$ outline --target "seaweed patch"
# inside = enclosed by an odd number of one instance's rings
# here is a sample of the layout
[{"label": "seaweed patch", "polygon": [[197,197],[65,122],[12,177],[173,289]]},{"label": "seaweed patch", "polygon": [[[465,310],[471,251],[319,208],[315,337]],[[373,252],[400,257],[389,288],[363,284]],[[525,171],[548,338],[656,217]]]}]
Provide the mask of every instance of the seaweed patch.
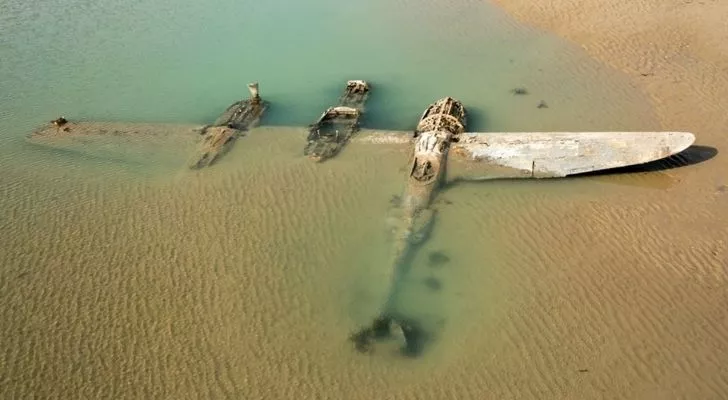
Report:
[{"label": "seaweed patch", "polygon": [[431,267],[440,267],[449,262],[450,261],[450,257],[440,251],[434,251],[429,253],[428,258],[428,265]]},{"label": "seaweed patch", "polygon": [[424,279],[423,282],[430,290],[434,291],[438,291],[442,289],[442,281],[432,276]]}]

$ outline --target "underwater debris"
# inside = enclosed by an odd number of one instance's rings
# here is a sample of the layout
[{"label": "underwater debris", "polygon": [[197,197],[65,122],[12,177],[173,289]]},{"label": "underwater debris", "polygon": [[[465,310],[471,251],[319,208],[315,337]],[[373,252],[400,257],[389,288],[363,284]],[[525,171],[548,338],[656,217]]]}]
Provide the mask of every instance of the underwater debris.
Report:
[{"label": "underwater debris", "polygon": [[64,116],[60,116],[60,117],[50,122],[55,126],[58,127],[60,127],[68,123],[68,121]]},{"label": "underwater debris", "polygon": [[512,89],[511,92],[514,95],[526,95],[529,93],[527,89],[524,87],[519,87]]},{"label": "underwater debris", "polygon": [[[431,228],[434,220],[435,211],[431,206],[437,190],[445,176],[444,171],[449,147],[453,138],[464,134],[467,114],[463,103],[451,97],[445,97],[431,104],[423,113],[413,135],[417,139],[412,154],[410,169],[403,200],[402,224],[398,224],[398,231],[395,235],[396,239],[393,246],[396,250],[391,265],[393,276],[398,276],[408,263],[407,258],[425,239]],[[372,325],[354,337],[363,342],[362,336],[371,336],[376,325],[385,331],[391,323],[399,325],[405,338],[405,345],[403,351],[406,355],[415,356],[422,352],[427,336],[425,331],[418,322],[397,314],[395,304],[387,300],[383,306],[378,320],[373,321]],[[388,299],[394,299],[393,295],[398,289],[398,279],[391,279]]]},{"label": "underwater debris", "polygon": [[304,155],[318,162],[324,161],[337,155],[359,129],[359,123],[369,91],[369,84],[362,80],[349,80],[344,92],[339,99],[339,106],[329,107],[309,129],[306,145],[304,149]]},{"label": "underwater debris", "polygon": [[258,82],[247,84],[250,93],[250,97],[232,104],[217,118],[213,125],[203,128],[200,133],[203,137],[200,147],[190,167],[192,169],[198,169],[212,164],[230,149],[235,140],[245,132],[258,124],[262,115],[267,107],[267,103],[260,98]]},{"label": "underwater debris", "polygon": [[537,108],[541,109],[542,108],[548,108],[548,107],[547,103],[543,100],[540,100],[540,101],[537,106]]},{"label": "underwater debris", "polygon": [[440,251],[434,251],[428,254],[428,265],[432,267],[439,267],[449,262],[450,261],[450,257]]},{"label": "underwater debris", "polygon": [[200,153],[195,162],[191,167],[193,169],[198,169],[203,167],[212,165],[220,157],[230,149],[230,144],[241,133],[235,129],[220,127],[210,127],[205,130],[200,149]]},{"label": "underwater debris", "polygon": [[442,282],[438,279],[434,277],[431,276],[424,279],[423,283],[431,290],[434,291],[438,291],[442,289]]},{"label": "underwater debris", "polygon": [[420,323],[410,319],[399,319],[397,322],[401,329],[405,339],[405,345],[402,349],[403,354],[410,357],[420,356],[424,349],[427,339],[427,335]]},{"label": "underwater debris", "polygon": [[348,339],[354,343],[354,348],[358,351],[362,353],[369,353],[373,351],[372,346],[372,342],[373,336],[371,328],[366,328],[353,334]]},{"label": "underwater debris", "polygon": [[383,316],[374,320],[372,327],[372,333],[374,338],[380,339],[388,337],[391,335],[391,331],[392,319],[389,317]]},{"label": "underwater debris", "polygon": [[64,132],[69,132],[70,128],[67,126],[69,122],[64,116],[60,116],[60,117],[54,120],[50,121],[50,122],[56,129],[56,134],[60,130]]},{"label": "underwater debris", "polygon": [[356,350],[362,353],[374,353],[374,341],[390,338],[391,334],[391,330],[394,325],[398,326],[404,337],[404,343],[400,351],[405,355],[413,357],[421,354],[424,349],[428,336],[422,325],[413,319],[400,317],[391,315],[383,315],[374,320],[373,324],[369,327],[364,328],[349,336],[349,340],[353,342]]},{"label": "underwater debris", "polygon": [[369,353],[373,352],[373,340],[380,340],[391,336],[391,332],[392,318],[385,316],[380,316],[373,321],[372,326],[364,328],[350,335],[349,340],[353,342],[356,350],[362,353]]}]

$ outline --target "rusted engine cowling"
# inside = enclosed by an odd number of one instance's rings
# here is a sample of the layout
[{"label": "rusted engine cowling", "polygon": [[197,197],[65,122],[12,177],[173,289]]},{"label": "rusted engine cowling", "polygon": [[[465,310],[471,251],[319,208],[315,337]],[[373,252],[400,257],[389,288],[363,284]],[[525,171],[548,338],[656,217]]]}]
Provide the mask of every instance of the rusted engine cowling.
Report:
[{"label": "rusted engine cowling", "polygon": [[466,119],[466,112],[464,107],[461,102],[450,97],[441,99],[429,106],[422,116],[415,132],[415,138],[424,132],[435,131],[447,131],[454,135],[456,142],[458,136],[465,131]]}]

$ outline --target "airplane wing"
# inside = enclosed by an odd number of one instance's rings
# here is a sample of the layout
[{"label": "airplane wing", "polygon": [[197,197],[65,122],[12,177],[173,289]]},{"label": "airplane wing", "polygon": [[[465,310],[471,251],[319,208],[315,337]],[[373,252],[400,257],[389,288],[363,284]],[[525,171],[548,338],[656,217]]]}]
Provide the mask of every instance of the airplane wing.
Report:
[{"label": "airplane wing", "polygon": [[46,124],[33,131],[26,139],[29,143],[54,151],[86,157],[138,164],[144,164],[160,162],[170,162],[186,157],[193,152],[200,137],[199,130],[200,126],[187,124],[147,123],[75,121],[60,127]]},{"label": "airplane wing", "polygon": [[665,158],[683,151],[696,140],[692,133],[682,132],[508,132],[487,132],[483,133],[464,133],[458,143],[453,144],[450,153],[450,160],[459,166],[455,169],[470,179],[521,178],[550,178],[641,164]]},{"label": "airplane wing", "polygon": [[[459,179],[476,180],[514,178],[552,178],[641,164],[665,158],[687,149],[695,140],[694,134],[686,132],[469,132],[461,135],[459,142],[452,144],[448,163],[450,175]],[[410,131],[363,130],[352,141],[382,144],[406,144],[415,142]]]},{"label": "airplane wing", "polygon": [[351,142],[371,143],[376,144],[414,144],[413,131],[385,130],[362,129],[357,132],[357,134],[351,138]]},{"label": "airplane wing", "polygon": [[[203,133],[206,126],[189,124],[89,121],[72,121],[61,127],[57,127],[51,124],[45,124],[29,134],[26,140],[33,144],[71,154],[110,160],[128,160],[141,163],[151,163],[160,158],[184,160],[189,163],[197,159],[204,150],[204,138]],[[412,132],[362,129],[350,140],[359,143],[365,142],[381,144],[404,145],[412,143]],[[250,129],[249,133],[259,135],[281,134],[297,136],[296,140],[301,140],[301,151],[305,143],[308,128],[304,126],[289,126],[261,125]],[[240,141],[238,146],[245,146],[244,141]],[[343,152],[356,150],[352,148]]]},{"label": "airplane wing", "polygon": [[[453,177],[472,180],[507,178],[537,178],[560,177],[581,173],[640,164],[664,158],[683,151],[695,141],[694,134],[686,132],[471,132],[460,135],[460,140],[451,147],[449,161]],[[74,122],[60,128],[48,124],[29,135],[29,142],[102,157],[117,156],[121,158],[136,156],[143,160],[152,160],[170,151],[169,158],[180,157],[180,152],[194,153],[201,139],[202,126],[186,124],[91,122]],[[351,140],[351,146],[343,152],[354,151],[357,142],[401,147],[414,143],[412,131],[361,129]],[[251,129],[251,133],[259,130],[261,134],[280,133],[295,133],[305,137],[306,127],[263,126]]]}]

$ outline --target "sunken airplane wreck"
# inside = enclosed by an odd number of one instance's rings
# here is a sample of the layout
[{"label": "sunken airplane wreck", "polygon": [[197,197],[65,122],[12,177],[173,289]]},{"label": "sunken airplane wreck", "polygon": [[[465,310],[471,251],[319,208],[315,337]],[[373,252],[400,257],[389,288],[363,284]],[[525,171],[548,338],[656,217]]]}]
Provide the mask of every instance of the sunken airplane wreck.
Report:
[{"label": "sunken airplane wreck", "polygon": [[[467,117],[464,105],[450,96],[436,101],[424,111],[414,131],[390,131],[359,129],[359,121],[370,87],[365,81],[349,81],[338,105],[328,109],[315,124],[309,126],[303,154],[317,161],[323,161],[340,153],[347,142],[362,142],[382,145],[405,144],[412,145],[407,178],[400,204],[400,216],[396,226],[389,268],[388,295],[369,323],[349,337],[358,351],[369,352],[378,341],[397,336],[403,339],[403,352],[409,355],[418,355],[435,334],[425,323],[397,308],[397,296],[416,251],[433,228],[436,211],[432,206],[433,200],[447,179],[446,170],[449,164],[459,163],[463,172],[452,179],[475,180],[525,178],[554,178],[641,164],[669,157],[688,148],[696,140],[692,133],[680,132],[466,132]],[[259,96],[257,84],[250,84],[251,98],[234,104],[212,125],[201,128],[173,126],[182,140],[196,136],[192,132],[202,133],[203,137],[192,168],[212,165],[246,129],[253,133],[267,105]],[[115,135],[136,135],[150,131],[149,124],[116,124],[85,122],[71,122],[63,117],[32,133],[29,140],[49,145],[58,137],[77,135],[88,137],[103,134],[111,129]],[[164,124],[158,124],[158,132],[171,130]]]},{"label": "sunken airplane wreck", "polygon": [[212,125],[203,127],[199,132],[203,137],[202,142],[190,168],[197,169],[211,165],[225,153],[229,151],[235,140],[245,132],[258,124],[268,104],[260,98],[258,83],[249,83],[248,87],[250,94],[249,98],[234,103],[221,114]]},{"label": "sunken airplane wreck", "polygon": [[304,153],[309,158],[316,161],[323,161],[332,157],[339,153],[353,135],[357,132],[364,105],[369,93],[369,86],[367,82],[360,80],[349,80],[344,93],[339,100],[339,105],[327,109],[314,124],[310,126]]},{"label": "sunken airplane wreck", "polygon": [[[326,110],[315,123],[310,126],[306,145],[304,149],[304,154],[313,160],[324,161],[337,155],[359,128],[359,122],[369,91],[369,84],[362,80],[349,80],[339,100],[339,104]],[[203,127],[200,132],[203,137],[198,153],[194,158],[191,168],[196,169],[212,165],[217,159],[230,150],[235,140],[245,132],[257,126],[268,104],[260,98],[258,83],[250,83],[248,87],[250,94],[250,98],[233,103],[212,125]]]}]

